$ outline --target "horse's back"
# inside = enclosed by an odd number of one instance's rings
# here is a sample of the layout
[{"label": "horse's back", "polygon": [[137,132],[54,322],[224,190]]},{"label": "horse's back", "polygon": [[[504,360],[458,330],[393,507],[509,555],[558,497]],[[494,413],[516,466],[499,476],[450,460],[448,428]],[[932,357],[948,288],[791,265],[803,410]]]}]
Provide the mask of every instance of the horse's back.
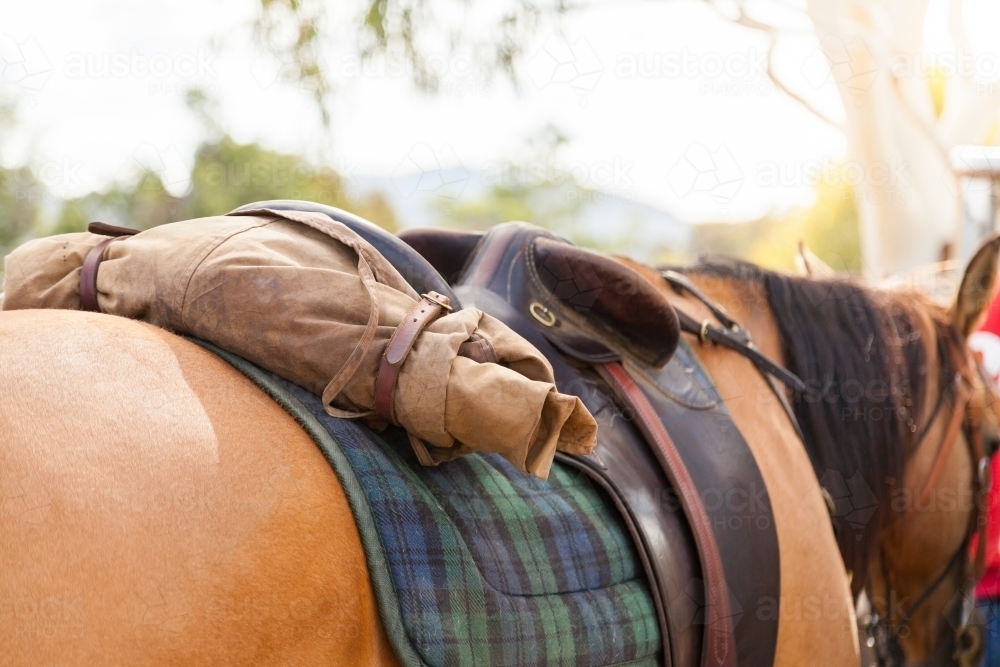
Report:
[{"label": "horse's back", "polygon": [[166,331],[121,318],[64,311],[0,312],[0,572],[0,632],[5,638],[5,664],[371,664],[394,662],[380,625],[357,530],[341,486],[317,448],[297,424],[253,384],[214,355]]}]

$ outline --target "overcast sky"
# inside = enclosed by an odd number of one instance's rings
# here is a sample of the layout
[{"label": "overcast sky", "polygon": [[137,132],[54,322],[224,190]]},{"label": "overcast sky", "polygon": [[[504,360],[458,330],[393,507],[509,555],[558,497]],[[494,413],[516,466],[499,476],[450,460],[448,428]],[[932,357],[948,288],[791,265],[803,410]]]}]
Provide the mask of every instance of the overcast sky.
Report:
[{"label": "overcast sky", "polygon": [[[323,157],[347,176],[383,176],[439,166],[486,171],[513,155],[526,138],[552,123],[572,138],[561,164],[584,181],[623,199],[649,203],[690,221],[751,218],[773,208],[810,203],[809,173],[844,156],[843,134],[808,113],[772,86],[763,70],[765,40],[760,35],[726,22],[700,1],[607,3],[566,19],[561,33],[542,33],[520,71],[524,84],[519,94],[502,78],[488,82],[459,57],[435,64],[446,72],[444,90],[434,97],[419,92],[393,67],[360,68],[349,52],[327,54],[343,83],[333,110],[333,145],[327,146],[308,96],[277,79],[281,64],[254,49],[249,28],[258,4],[247,0],[174,0],[169,3],[140,3],[117,0],[69,0],[56,2],[6,2],[0,13],[0,56],[6,63],[0,85],[21,100],[21,122],[13,136],[2,138],[7,166],[31,160],[54,192],[67,197],[103,185],[138,163],[159,165],[174,191],[184,189],[183,174],[202,135],[201,127],[182,102],[185,89],[201,86],[220,102],[220,124],[239,141],[259,141],[271,148]],[[840,115],[840,102],[814,41],[804,38],[784,44],[778,54],[778,71],[831,115]]]}]

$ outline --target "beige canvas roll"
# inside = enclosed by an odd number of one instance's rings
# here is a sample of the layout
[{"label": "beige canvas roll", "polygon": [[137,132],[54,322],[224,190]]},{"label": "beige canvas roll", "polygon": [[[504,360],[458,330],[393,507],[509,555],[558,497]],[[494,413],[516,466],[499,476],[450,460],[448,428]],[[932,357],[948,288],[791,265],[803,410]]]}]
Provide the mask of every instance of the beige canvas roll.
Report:
[{"label": "beige canvas roll", "polygon": [[[374,414],[375,378],[385,346],[396,327],[418,302],[419,296],[372,246],[344,225],[316,212],[258,210],[162,225],[108,245],[97,278],[98,305],[104,313],[143,320],[166,329],[208,340],[323,397],[327,411],[335,417],[364,419],[376,427],[383,426]],[[555,452],[590,453],[595,443],[597,424],[578,398],[556,392],[551,366],[533,346],[494,318],[477,310],[467,309],[438,318],[423,331],[400,369],[393,406],[396,419],[409,433],[422,463],[435,464],[472,452],[497,452],[522,470],[546,478]],[[78,309],[80,272],[88,251],[107,237],[87,232],[42,238],[24,244],[6,257],[2,309],[51,308]],[[459,354],[459,347],[477,333],[496,350],[498,363],[480,363]]]}]

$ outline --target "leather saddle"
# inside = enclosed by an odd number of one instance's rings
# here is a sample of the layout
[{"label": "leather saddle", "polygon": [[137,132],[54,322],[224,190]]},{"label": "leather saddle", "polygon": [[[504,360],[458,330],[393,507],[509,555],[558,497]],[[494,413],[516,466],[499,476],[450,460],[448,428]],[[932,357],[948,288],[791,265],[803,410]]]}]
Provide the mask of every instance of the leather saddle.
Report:
[{"label": "leather saddle", "polygon": [[523,223],[506,223],[483,233],[435,229],[406,229],[398,235],[447,277],[463,304],[492,314],[536,346],[552,364],[559,391],[579,396],[599,422],[598,444],[592,456],[557,455],[561,461],[584,472],[608,493],[620,511],[640,553],[657,609],[667,666],[772,664],[776,642],[780,593],[779,551],[769,497],[751,451],[732,421],[704,368],[686,345],[678,345],[677,317],[661,293],[643,278],[613,259],[576,247],[545,230]]},{"label": "leather saddle", "polygon": [[[434,291],[449,298],[453,308],[474,307],[495,316],[538,348],[551,363],[559,390],[579,397],[599,422],[598,445],[590,457],[556,454],[562,462],[583,472],[610,496],[630,532],[647,575],[660,626],[666,666],[764,665],[773,663],[780,594],[779,555],[769,497],[751,452],[733,423],[705,370],[680,338],[677,315],[657,288],[615,260],[574,246],[547,231],[520,222],[500,225],[485,233],[409,228],[396,237],[361,218],[335,208],[305,201],[283,200],[253,203],[242,207],[321,212],[353,229],[387,258],[419,293]],[[762,603],[770,601],[765,613],[758,613]]]}]

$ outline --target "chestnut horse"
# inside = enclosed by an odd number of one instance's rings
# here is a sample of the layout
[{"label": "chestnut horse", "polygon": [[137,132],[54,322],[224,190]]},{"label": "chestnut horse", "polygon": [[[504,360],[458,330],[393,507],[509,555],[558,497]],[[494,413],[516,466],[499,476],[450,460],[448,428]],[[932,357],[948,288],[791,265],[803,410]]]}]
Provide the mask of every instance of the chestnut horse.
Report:
[{"label": "chestnut horse", "polygon": [[[118,317],[65,311],[0,311],[0,627],[5,665],[130,664],[397,665],[381,625],[359,537],[344,492],[322,455],[296,422],[246,378],[212,354],[166,331]],[[771,498],[781,554],[781,596],[747,612],[780,614],[775,665],[858,665],[858,645],[850,583],[809,454],[764,379],[744,358],[724,350],[698,345],[697,350],[756,457]],[[918,512],[896,523],[880,517],[877,548],[865,548],[884,565],[890,581],[879,580],[880,566],[866,570],[873,591],[889,588],[904,601],[919,595],[962,542],[970,509],[958,503],[958,509]],[[697,281],[748,326],[763,351],[784,359],[780,328],[755,280],[695,272]],[[920,660],[937,650],[945,633],[942,614],[969,571],[962,560],[905,626],[912,631],[898,638],[911,660]],[[931,420],[927,443],[909,457],[903,487],[920,489],[946,431],[951,405],[931,416],[940,385],[928,381],[920,417]],[[952,446],[934,488],[970,489],[968,448]],[[927,333],[927,379],[939,368],[932,333],[945,316],[920,300],[911,305]],[[964,289],[954,309],[959,332],[983,310],[984,297]],[[677,306],[698,317],[710,317],[695,300],[670,294]],[[966,278],[980,287],[987,283],[981,261]],[[972,406],[984,404],[984,389],[973,376]]]},{"label": "chestnut horse", "polygon": [[[810,278],[789,277],[740,262],[706,262],[683,271],[712,300],[724,306],[731,317],[743,323],[762,352],[785,365],[807,382],[807,391],[790,398],[818,479],[835,496],[831,510],[854,595],[865,589],[878,621],[867,641],[879,665],[979,665],[982,648],[982,623],[973,610],[972,590],[982,567],[970,545],[985,522],[985,498],[989,487],[987,458],[1000,444],[1000,405],[966,343],[995,292],[1000,236],[985,242],[970,262],[953,303],[946,309],[913,289],[880,289],[813,270]],[[675,306],[705,319],[712,316],[678,298],[650,268],[622,260],[662,287]]]}]

